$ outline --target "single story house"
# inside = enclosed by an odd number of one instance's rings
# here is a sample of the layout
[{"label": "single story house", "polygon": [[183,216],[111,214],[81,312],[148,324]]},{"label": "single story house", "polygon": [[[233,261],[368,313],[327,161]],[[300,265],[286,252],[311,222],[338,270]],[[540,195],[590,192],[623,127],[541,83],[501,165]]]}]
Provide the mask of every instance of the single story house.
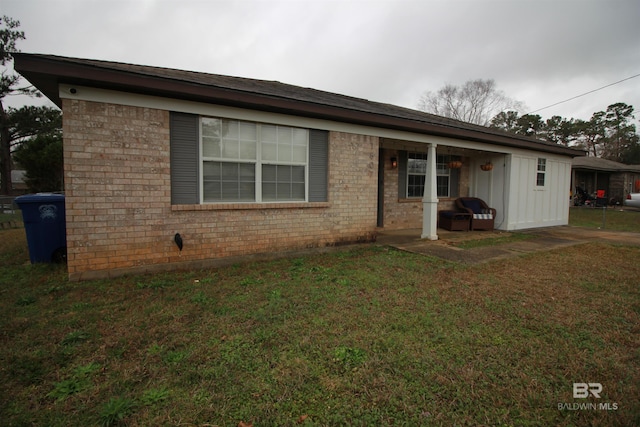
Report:
[{"label": "single story house", "polygon": [[[570,199],[571,162],[581,151],[387,104],[282,83],[138,65],[37,54],[16,53],[14,68],[63,110],[64,160],[69,278],[73,280],[112,276],[126,273],[209,266],[238,257],[373,241],[380,229],[422,229],[422,238],[437,240],[437,211],[452,209],[457,196],[478,196],[497,210],[495,222],[497,229],[511,230],[567,224]],[[181,251],[173,241],[178,232],[185,244]]]},{"label": "single story house", "polygon": [[599,189],[605,192],[605,199],[611,204],[622,204],[624,200],[629,193],[633,193],[640,192],[640,165],[628,165],[605,159],[594,157],[575,157],[572,162],[572,187],[576,193],[583,191],[591,195],[596,194]]}]

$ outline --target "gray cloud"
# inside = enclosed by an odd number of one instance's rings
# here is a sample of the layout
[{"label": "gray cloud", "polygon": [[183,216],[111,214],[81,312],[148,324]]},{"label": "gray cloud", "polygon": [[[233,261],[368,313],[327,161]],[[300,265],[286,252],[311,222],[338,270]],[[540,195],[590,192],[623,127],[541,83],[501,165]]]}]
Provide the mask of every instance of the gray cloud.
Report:
[{"label": "gray cloud", "polygon": [[[540,108],[630,76],[640,73],[640,28],[637,24],[640,8],[635,0],[579,0],[371,1],[223,1],[163,0],[154,1],[4,0],[2,12],[21,21],[27,39],[19,45],[22,51],[129,62],[280,81],[414,108],[423,91],[437,89],[447,83],[460,84],[469,79],[492,77],[507,95],[523,102],[531,109]],[[540,112],[544,118],[554,114],[584,118],[614,102],[625,102],[640,108],[639,78]]]}]

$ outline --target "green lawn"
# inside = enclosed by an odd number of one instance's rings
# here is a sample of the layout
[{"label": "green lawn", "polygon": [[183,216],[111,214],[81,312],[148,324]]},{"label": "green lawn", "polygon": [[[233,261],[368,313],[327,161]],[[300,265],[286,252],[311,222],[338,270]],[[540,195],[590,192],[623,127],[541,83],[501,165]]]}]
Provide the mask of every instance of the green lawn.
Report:
[{"label": "green lawn", "polygon": [[[226,268],[75,283],[67,282],[64,269],[56,265],[29,265],[23,230],[0,230],[0,420],[7,426],[125,425],[130,426],[335,426],[500,425],[509,426],[640,425],[640,248],[593,244],[574,247],[470,267],[377,246],[345,250],[328,254],[231,266]],[[573,382],[602,383],[601,398],[573,399]],[[575,404],[593,404],[597,409],[573,410]]]},{"label": "green lawn", "polygon": [[592,228],[598,228],[616,231],[640,232],[640,209],[620,208],[609,207],[605,209],[601,208],[581,207],[570,207],[569,221],[570,225]]}]

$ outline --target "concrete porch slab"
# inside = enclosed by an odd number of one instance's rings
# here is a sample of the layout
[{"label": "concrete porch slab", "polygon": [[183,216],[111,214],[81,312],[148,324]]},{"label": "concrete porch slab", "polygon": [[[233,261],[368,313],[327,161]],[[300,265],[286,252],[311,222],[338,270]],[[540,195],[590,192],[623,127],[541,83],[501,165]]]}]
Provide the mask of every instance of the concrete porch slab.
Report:
[{"label": "concrete porch slab", "polygon": [[483,239],[492,239],[509,236],[510,232],[496,230],[492,231],[477,231],[463,232],[438,229],[439,240],[433,241],[419,238],[422,231],[418,229],[379,231],[377,244],[386,245],[410,252],[437,257],[445,260],[469,264],[473,264],[530,253],[598,241],[616,244],[635,245],[640,246],[640,233],[618,232],[588,229],[579,227],[560,226],[554,227],[518,231],[518,233],[525,233],[533,235],[529,239],[512,242],[474,248],[464,249],[456,245],[465,241]]}]

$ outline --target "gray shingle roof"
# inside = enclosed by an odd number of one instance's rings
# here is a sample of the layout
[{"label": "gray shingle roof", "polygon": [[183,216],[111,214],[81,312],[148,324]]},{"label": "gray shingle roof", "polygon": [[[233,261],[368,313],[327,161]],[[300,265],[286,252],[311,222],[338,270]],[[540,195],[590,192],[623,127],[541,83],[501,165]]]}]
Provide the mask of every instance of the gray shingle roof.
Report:
[{"label": "gray shingle roof", "polygon": [[617,172],[640,172],[640,165],[628,165],[602,158],[582,156],[584,157],[577,157],[572,160],[572,167],[575,169],[584,169],[600,171]]},{"label": "gray shingle roof", "polygon": [[36,54],[16,53],[14,57],[16,70],[25,77],[55,103],[61,105],[58,92],[58,84],[63,83],[92,86],[144,94],[148,94],[208,102],[310,117],[315,117],[381,127],[536,150],[573,156],[582,156],[585,152],[531,138],[507,133],[502,131],[397,106],[274,81],[251,79],[167,68],[139,65],[116,62]]}]

